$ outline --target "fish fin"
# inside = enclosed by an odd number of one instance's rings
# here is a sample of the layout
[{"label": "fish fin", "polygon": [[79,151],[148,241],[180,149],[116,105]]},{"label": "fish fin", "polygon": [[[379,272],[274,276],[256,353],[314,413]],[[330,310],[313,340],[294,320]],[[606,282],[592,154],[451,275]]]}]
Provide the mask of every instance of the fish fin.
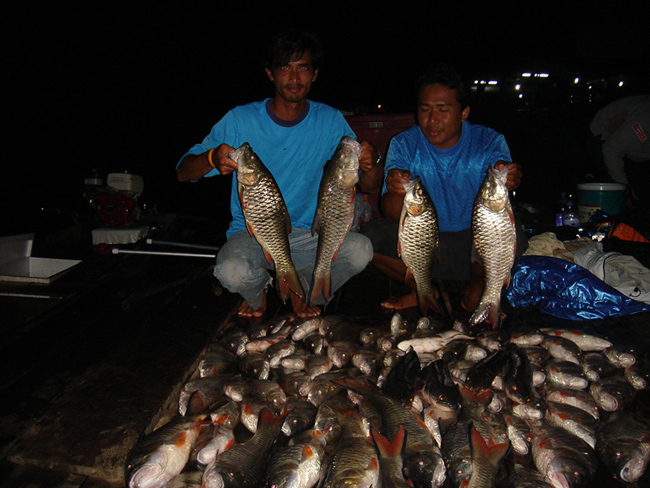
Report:
[{"label": "fish fin", "polygon": [[439,313],[443,315],[447,315],[445,310],[443,309],[433,293],[426,294],[422,294],[418,293],[418,301],[419,307],[424,316],[426,316],[429,309],[433,310],[434,312]]},{"label": "fish fin", "polygon": [[502,444],[496,444],[490,439],[487,444],[486,442],[476,428],[473,423],[470,426],[470,444],[473,459],[481,458],[486,460],[494,466],[497,466],[500,462],[507,454],[510,448],[510,442],[506,442]]},{"label": "fish fin", "polygon": [[302,461],[304,461],[310,459],[314,457],[314,452],[312,448],[309,444],[308,444],[303,447],[302,454]]},{"label": "fish fin", "polygon": [[311,231],[311,235],[314,236],[314,234],[319,233],[320,229],[320,219],[318,216],[318,214],[316,214],[313,221]]},{"label": "fish fin", "polygon": [[277,281],[278,291],[281,298],[285,302],[291,292],[304,301],[305,297],[304,290],[295,270],[277,275]]},{"label": "fish fin", "polygon": [[397,247],[397,252],[399,257],[401,257],[401,244],[402,243],[398,242]]},{"label": "fish fin", "polygon": [[330,295],[331,284],[330,280],[331,276],[328,272],[327,276],[323,276],[315,277],[310,296],[310,304],[313,304],[321,293],[322,293],[326,301],[329,301]]},{"label": "fish fin", "polygon": [[175,439],[174,440],[174,445],[178,447],[181,447],[185,445],[188,439],[187,432],[183,431],[176,435]]},{"label": "fish fin", "polygon": [[258,423],[258,429],[260,425],[277,424],[283,422],[285,417],[294,409],[288,409],[280,414],[276,416],[270,409],[264,408],[261,412],[259,416]]},{"label": "fish fin", "polygon": [[266,259],[269,264],[273,264],[273,259],[271,255],[267,250],[263,248],[263,252]]},{"label": "fish fin", "polygon": [[464,403],[475,403],[487,405],[492,397],[492,390],[486,390],[480,393],[476,393],[470,389],[466,387],[458,385],[458,389]]},{"label": "fish fin", "polygon": [[248,221],[245,222],[245,223],[247,231],[248,231],[251,237],[255,238],[255,235],[252,227]]},{"label": "fish fin", "polygon": [[393,439],[390,443],[387,438],[378,432],[371,428],[371,435],[377,449],[381,457],[391,457],[400,456],[406,443],[407,434],[402,425],[401,424]]}]

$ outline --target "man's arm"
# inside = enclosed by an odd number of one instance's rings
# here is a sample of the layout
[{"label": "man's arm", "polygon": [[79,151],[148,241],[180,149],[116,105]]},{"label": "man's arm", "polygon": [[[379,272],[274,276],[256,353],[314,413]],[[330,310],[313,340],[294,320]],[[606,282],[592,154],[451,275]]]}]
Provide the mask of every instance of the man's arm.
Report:
[{"label": "man's arm", "polygon": [[503,161],[501,160],[494,165],[495,169],[502,170],[506,165],[508,168],[508,179],[506,185],[509,191],[517,189],[521,183],[521,181],[523,174],[521,170],[521,165],[517,163]]},{"label": "man's arm", "polygon": [[383,165],[379,163],[380,157],[379,150],[371,143],[364,141],[360,143],[362,148],[362,152],[359,158],[359,167],[361,170],[359,177],[359,186],[362,191],[366,193],[371,193],[380,188],[383,177]]},{"label": "man's arm", "polygon": [[227,157],[235,148],[225,144],[221,144],[215,148],[198,155],[187,155],[181,162],[177,168],[177,177],[180,182],[195,181],[201,178],[211,171],[216,168],[220,174],[225,175],[229,174],[237,169],[237,164]]},{"label": "man's arm", "polygon": [[405,192],[403,184],[411,179],[411,175],[410,171],[397,169],[391,169],[386,178],[387,192],[381,197],[381,207],[383,215],[390,223],[398,223],[400,218],[402,209]]}]

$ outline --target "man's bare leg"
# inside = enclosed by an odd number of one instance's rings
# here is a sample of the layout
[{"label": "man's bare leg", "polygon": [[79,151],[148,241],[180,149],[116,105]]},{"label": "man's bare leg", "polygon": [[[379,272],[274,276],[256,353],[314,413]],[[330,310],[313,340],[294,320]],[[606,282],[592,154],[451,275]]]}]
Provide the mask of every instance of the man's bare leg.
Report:
[{"label": "man's bare leg", "polygon": [[263,301],[261,306],[257,310],[253,310],[249,304],[243,299],[238,310],[238,315],[243,318],[248,318],[248,319],[261,317],[265,312],[267,304],[266,297],[266,290],[264,290],[263,295]]},{"label": "man's bare leg", "polygon": [[401,259],[397,259],[375,253],[373,256],[372,264],[381,272],[396,281],[407,284],[411,289],[411,291],[403,295],[396,297],[391,297],[382,302],[381,306],[385,308],[398,310],[418,306],[415,283],[412,279],[406,281],[407,268]]},{"label": "man's bare leg", "polygon": [[319,307],[313,305],[309,305],[293,293],[289,293],[294,313],[301,318],[306,318],[320,315],[321,311]]},{"label": "man's bare leg", "polygon": [[472,312],[477,308],[483,293],[484,285],[484,273],[483,266],[477,262],[473,262],[471,266],[470,279],[465,291],[464,296],[461,302],[461,307],[468,312]]}]

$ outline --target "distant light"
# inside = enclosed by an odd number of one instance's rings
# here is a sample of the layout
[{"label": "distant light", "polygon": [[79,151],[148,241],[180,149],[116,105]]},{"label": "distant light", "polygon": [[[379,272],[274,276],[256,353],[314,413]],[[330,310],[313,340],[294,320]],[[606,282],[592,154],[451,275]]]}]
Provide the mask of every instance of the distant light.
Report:
[{"label": "distant light", "polygon": [[486,81],[485,80],[481,80],[480,83],[480,84],[484,84],[482,85],[486,84]]},{"label": "distant light", "polygon": [[490,80],[489,82],[488,80],[488,85],[497,85],[498,83],[498,81],[494,80]]},{"label": "distant light", "polygon": [[578,84],[579,83],[579,79],[577,76],[574,80],[574,84]]},{"label": "distant light", "polygon": [[536,72],[535,77],[545,78],[549,77],[549,74],[547,73],[537,73]]},{"label": "distant light", "polygon": [[521,98],[519,99],[523,98],[523,94],[520,93],[518,96],[518,98]]},{"label": "distant light", "polygon": [[622,87],[624,85],[624,81],[620,81],[618,85],[620,87]]},{"label": "distant light", "polygon": [[474,83],[474,84],[478,84],[479,82],[479,80],[475,80]]},{"label": "distant light", "polygon": [[516,84],[515,86],[515,90],[518,91],[520,90],[521,86],[520,84]]},{"label": "distant light", "polygon": [[533,75],[529,72],[524,72],[523,74],[522,72],[522,77],[530,77]]},{"label": "distant light", "polygon": [[382,107],[381,103],[380,105],[379,103],[377,106],[377,109],[381,109]]}]

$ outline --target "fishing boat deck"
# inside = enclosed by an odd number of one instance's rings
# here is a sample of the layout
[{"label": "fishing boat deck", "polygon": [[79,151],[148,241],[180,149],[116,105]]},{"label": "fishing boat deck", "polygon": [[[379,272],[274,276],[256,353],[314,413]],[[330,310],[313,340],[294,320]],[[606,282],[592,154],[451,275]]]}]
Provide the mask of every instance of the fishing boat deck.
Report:
[{"label": "fishing boat deck", "polygon": [[[140,435],[168,419],[175,410],[179,390],[196,368],[201,350],[212,341],[220,329],[239,319],[233,313],[239,298],[219,288],[211,274],[212,261],[193,258],[95,254],[46,291],[61,298],[44,303],[41,298],[0,297],[3,316],[1,354],[3,376],[0,399],[0,477],[3,488],[23,486],[69,486],[104,487],[123,486],[123,460]],[[379,305],[384,298],[405,291],[404,286],[389,280],[370,267],[342,287],[324,312],[387,325],[392,314]],[[582,327],[609,337],[615,342],[635,344],[645,351],[650,350],[650,337],[647,333],[650,313],[580,323],[550,317],[533,308],[526,310],[507,310],[506,328],[545,327]],[[265,320],[291,311],[271,292]],[[453,307],[457,310],[464,284],[460,282],[446,282],[445,287]],[[641,391],[636,405],[650,418],[648,391]],[[620,486],[608,474],[600,478],[604,486]],[[417,310],[406,310],[405,315],[417,317]]]}]

